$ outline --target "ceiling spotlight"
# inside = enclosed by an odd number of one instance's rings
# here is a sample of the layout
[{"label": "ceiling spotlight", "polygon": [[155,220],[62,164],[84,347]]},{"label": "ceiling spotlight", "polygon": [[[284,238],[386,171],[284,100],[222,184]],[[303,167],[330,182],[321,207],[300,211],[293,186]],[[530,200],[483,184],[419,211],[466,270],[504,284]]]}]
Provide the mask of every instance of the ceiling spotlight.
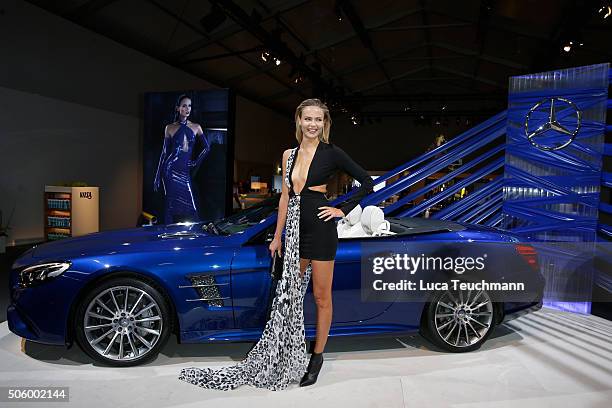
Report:
[{"label": "ceiling spotlight", "polygon": [[403,110],[406,112],[410,111],[412,108],[410,105],[406,105]]},{"label": "ceiling spotlight", "polygon": [[334,7],[334,11],[336,15],[338,22],[342,22],[342,10],[341,6],[338,1],[337,1]]},{"label": "ceiling spotlight", "polygon": [[442,105],[441,110],[444,111],[447,109],[447,105],[443,104],[445,105]]},{"label": "ceiling spotlight", "polygon": [[283,62],[277,56],[272,54],[273,53],[267,50],[265,50],[261,52],[260,57],[262,61],[266,64],[271,63],[276,64],[274,65],[278,66]]},{"label": "ceiling spotlight", "polygon": [[303,83],[304,81],[304,76],[300,73],[298,73],[293,80],[293,83],[297,85]]},{"label": "ceiling spotlight", "polygon": [[612,14],[612,2],[611,4],[608,0],[607,4],[602,5],[600,9],[598,10],[598,14],[604,19],[605,19],[609,18]]},{"label": "ceiling spotlight", "polygon": [[563,51],[567,53],[571,52],[572,48],[574,44],[573,40],[568,42],[566,42],[563,46]]},{"label": "ceiling spotlight", "polygon": [[356,114],[352,114],[350,120],[351,118],[351,123],[356,126],[359,125],[360,121],[359,116]]},{"label": "ceiling spotlight", "polygon": [[577,40],[573,39],[575,40],[568,40],[563,43],[562,49],[565,53],[569,53],[573,51],[574,51],[577,46],[582,46],[585,44],[581,41]]}]

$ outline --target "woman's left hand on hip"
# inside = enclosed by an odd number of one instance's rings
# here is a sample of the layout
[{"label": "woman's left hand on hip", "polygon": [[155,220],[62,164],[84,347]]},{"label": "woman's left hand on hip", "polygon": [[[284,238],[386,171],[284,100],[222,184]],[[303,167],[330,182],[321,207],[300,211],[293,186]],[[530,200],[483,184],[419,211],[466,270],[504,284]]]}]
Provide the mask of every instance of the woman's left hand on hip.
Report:
[{"label": "woman's left hand on hip", "polygon": [[318,213],[318,217],[324,219],[324,221],[328,221],[334,218],[339,217],[343,217],[346,215],[340,209],[333,207],[328,206],[324,206],[322,207],[318,207],[319,210],[322,210]]}]

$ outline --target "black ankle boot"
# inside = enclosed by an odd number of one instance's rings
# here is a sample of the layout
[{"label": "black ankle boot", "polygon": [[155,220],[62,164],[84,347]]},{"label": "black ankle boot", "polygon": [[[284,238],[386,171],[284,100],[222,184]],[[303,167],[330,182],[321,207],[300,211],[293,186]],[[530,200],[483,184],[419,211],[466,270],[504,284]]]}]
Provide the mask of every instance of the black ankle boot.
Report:
[{"label": "black ankle boot", "polygon": [[311,355],[310,361],[306,372],[302,378],[300,382],[300,387],[313,385],[316,381],[323,363],[323,353],[314,353],[314,351]]}]

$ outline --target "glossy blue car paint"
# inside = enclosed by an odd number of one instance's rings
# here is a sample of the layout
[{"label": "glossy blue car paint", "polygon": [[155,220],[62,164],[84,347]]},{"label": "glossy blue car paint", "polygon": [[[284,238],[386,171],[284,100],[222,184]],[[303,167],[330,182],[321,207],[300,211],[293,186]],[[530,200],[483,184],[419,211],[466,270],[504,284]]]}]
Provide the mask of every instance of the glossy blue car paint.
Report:
[{"label": "glossy blue car paint", "polygon": [[[219,341],[257,340],[267,319],[267,312],[274,286],[269,274],[271,260],[265,239],[267,233],[275,227],[277,217],[273,215],[230,235],[216,235],[199,223],[147,227],[100,233],[44,244],[29,251],[14,263],[10,277],[11,301],[8,311],[9,330],[24,338],[47,344],[70,344],[73,340],[71,330],[74,310],[80,298],[101,279],[125,273],[145,277],[156,282],[166,294],[176,315],[180,341],[188,343]],[[360,267],[362,239],[340,239],[334,272],[334,318],[330,336],[411,332],[418,331],[425,300],[421,302],[361,302]],[[371,238],[377,242],[404,243],[409,246],[413,242],[516,242],[516,238],[491,228],[476,226],[466,226],[454,231],[433,231],[421,234]],[[70,261],[72,266],[61,275],[32,287],[20,287],[18,276],[24,267],[49,261]],[[224,306],[213,306],[201,301],[192,301],[200,296],[193,287],[180,287],[191,285],[190,275],[213,274]],[[305,299],[306,336],[313,339],[316,316],[313,297],[310,288]],[[511,312],[519,312],[541,302],[541,293],[534,293],[534,301],[512,306]],[[526,263],[518,275],[528,274],[543,286],[543,279],[537,271],[530,270]]]}]

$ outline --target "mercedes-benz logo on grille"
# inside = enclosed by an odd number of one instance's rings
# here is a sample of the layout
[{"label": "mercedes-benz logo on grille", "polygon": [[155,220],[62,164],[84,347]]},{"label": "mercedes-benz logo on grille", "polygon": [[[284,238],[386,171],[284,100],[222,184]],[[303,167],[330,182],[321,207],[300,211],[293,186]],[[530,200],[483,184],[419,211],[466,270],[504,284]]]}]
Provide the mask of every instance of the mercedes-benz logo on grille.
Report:
[{"label": "mercedes-benz logo on grille", "polygon": [[[552,97],[543,99],[534,105],[529,111],[526,116],[524,125],[525,133],[530,143],[537,148],[546,151],[553,151],[563,149],[573,142],[581,126],[581,112],[578,108],[575,103],[567,99],[559,97]],[[530,131],[530,120],[534,112],[540,112],[545,111],[547,102],[550,104],[547,121],[539,126],[534,130]],[[557,120],[557,113],[571,108],[576,114],[570,116],[575,117],[575,126],[568,128]],[[548,141],[545,143],[539,143],[538,139]],[[565,106],[565,108],[557,109],[557,105]]]}]

